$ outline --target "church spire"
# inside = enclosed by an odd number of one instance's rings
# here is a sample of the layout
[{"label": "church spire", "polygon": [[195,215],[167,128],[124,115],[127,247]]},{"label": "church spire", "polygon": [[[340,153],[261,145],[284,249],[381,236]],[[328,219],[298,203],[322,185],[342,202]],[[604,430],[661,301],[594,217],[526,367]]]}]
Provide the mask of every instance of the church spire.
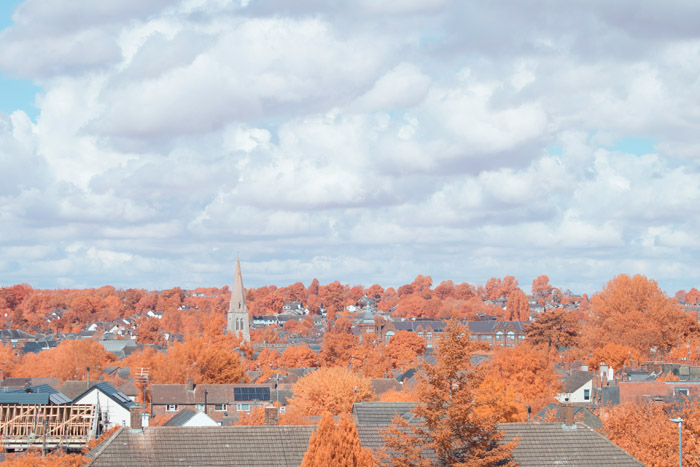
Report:
[{"label": "church spire", "polygon": [[237,258],[236,266],[233,284],[230,304],[227,317],[227,332],[235,334],[241,333],[245,342],[250,342],[249,325],[249,319],[245,296],[239,258]]}]

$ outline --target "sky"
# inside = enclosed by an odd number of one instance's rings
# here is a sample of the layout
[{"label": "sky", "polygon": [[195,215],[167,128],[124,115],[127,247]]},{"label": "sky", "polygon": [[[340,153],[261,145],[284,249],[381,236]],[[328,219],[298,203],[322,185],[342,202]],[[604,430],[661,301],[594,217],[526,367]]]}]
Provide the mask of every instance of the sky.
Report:
[{"label": "sky", "polygon": [[0,285],[26,283],[42,288],[115,286],[149,288],[220,286],[232,282],[236,257],[240,257],[246,286],[335,281],[351,284],[398,286],[421,276],[483,285],[491,277],[515,276],[527,292],[533,278],[546,273],[552,284],[579,293],[594,293],[619,273],[647,275],[669,293],[700,286],[700,143],[698,139],[700,119],[700,2],[689,0],[658,2],[588,0],[584,1],[370,0],[180,0],[2,0],[0,12]]}]

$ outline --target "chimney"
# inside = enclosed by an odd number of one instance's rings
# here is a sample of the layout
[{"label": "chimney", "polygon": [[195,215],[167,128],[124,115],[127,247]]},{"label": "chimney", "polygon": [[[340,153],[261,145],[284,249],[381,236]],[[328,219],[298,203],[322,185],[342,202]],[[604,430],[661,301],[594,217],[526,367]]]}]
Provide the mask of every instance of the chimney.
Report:
[{"label": "chimney", "polygon": [[192,391],[194,390],[194,382],[192,378],[187,378],[186,386],[186,390],[191,392]]},{"label": "chimney", "polygon": [[275,407],[265,407],[265,425],[277,425],[278,423],[278,409]]},{"label": "chimney", "polygon": [[575,427],[574,416],[574,407],[571,405],[560,405],[560,419],[564,427]]},{"label": "chimney", "polygon": [[143,429],[141,409],[140,407],[132,407],[130,410],[130,425],[132,430],[141,430]]}]

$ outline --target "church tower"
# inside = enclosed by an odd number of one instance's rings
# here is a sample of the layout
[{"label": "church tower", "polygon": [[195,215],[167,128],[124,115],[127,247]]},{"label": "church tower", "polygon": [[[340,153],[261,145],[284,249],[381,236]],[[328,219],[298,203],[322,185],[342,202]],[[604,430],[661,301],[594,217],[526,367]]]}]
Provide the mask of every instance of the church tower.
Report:
[{"label": "church tower", "polygon": [[237,261],[230,304],[227,317],[227,333],[238,335],[239,331],[241,333],[244,341],[250,342],[249,323],[249,317],[245,297],[239,259]]}]

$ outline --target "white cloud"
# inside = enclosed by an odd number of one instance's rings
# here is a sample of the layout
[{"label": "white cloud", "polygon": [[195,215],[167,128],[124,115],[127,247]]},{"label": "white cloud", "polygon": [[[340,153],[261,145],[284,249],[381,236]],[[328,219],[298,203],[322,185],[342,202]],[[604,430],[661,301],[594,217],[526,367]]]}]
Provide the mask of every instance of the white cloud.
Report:
[{"label": "white cloud", "polygon": [[[216,284],[230,281],[232,258],[240,251],[250,285],[319,279],[397,285],[423,273],[435,278],[483,282],[492,276],[515,274],[523,285],[544,272],[558,285],[593,291],[619,272],[645,272],[669,289],[696,286],[699,189],[697,129],[700,95],[697,77],[700,35],[692,24],[698,6],[678,0],[659,6],[627,2],[563,5],[548,1],[529,5],[431,0],[392,2],[232,2],[221,0],[96,2],[27,0],[16,9],[13,25],[0,33],[0,72],[30,79],[42,86],[35,123],[22,110],[0,117],[0,284],[28,281],[46,287],[112,284],[147,287]],[[653,149],[640,156],[615,143],[629,138],[651,141]]]}]

